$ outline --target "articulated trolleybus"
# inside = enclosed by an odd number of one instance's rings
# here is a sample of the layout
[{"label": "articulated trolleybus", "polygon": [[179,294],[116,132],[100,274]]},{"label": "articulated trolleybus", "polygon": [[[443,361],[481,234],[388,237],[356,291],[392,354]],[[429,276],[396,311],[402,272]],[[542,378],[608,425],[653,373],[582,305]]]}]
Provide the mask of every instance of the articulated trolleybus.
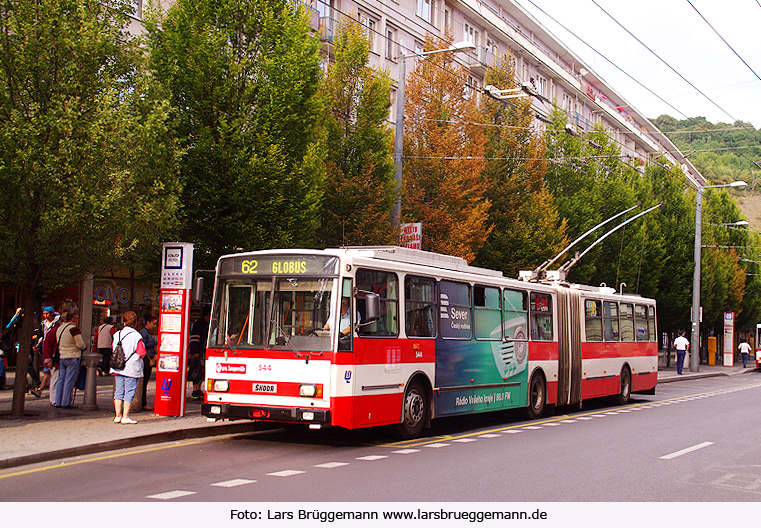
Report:
[{"label": "articulated trolleybus", "polygon": [[540,417],[548,405],[576,405],[591,397],[616,396],[621,404],[627,403],[632,392],[654,393],[657,380],[657,339],[654,301],[634,295],[620,295],[610,288],[595,288],[559,282],[531,282],[503,277],[501,272],[469,266],[464,259],[398,247],[360,247],[323,250],[273,250],[223,256],[218,262],[206,362],[205,416],[220,419],[248,419],[291,424],[308,424],[310,428],[337,426],[350,429],[392,424],[402,438],[416,438],[433,418],[522,407],[532,419]]}]

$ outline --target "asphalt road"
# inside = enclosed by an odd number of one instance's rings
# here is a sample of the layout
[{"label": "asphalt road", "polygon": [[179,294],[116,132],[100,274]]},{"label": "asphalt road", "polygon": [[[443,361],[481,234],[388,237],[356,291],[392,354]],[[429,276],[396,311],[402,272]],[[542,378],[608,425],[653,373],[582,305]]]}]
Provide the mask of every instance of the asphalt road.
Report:
[{"label": "asphalt road", "polygon": [[732,501],[759,502],[761,496],[761,372],[741,376],[713,378],[660,385],[656,396],[637,396],[624,408],[606,400],[584,405],[583,411],[558,410],[556,415],[532,422],[522,421],[516,413],[501,413],[438,421],[425,439],[394,443],[382,430],[358,431],[307,431],[298,435],[281,430],[200,440],[170,443],[0,471],[0,502],[37,501],[44,497],[51,501],[83,501],[200,502],[482,502],[565,502],[631,501],[663,502]]}]

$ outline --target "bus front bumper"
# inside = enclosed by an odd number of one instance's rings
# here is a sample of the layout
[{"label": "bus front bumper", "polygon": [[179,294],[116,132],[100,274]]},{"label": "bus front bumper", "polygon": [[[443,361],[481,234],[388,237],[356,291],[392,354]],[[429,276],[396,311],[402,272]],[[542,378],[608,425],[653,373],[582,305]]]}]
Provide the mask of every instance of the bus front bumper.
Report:
[{"label": "bus front bumper", "polygon": [[260,406],[248,406],[219,403],[203,403],[202,408],[202,414],[210,418],[258,420],[278,422],[297,423],[310,424],[308,423],[325,424],[330,424],[330,411],[324,409],[302,408],[284,408]]}]

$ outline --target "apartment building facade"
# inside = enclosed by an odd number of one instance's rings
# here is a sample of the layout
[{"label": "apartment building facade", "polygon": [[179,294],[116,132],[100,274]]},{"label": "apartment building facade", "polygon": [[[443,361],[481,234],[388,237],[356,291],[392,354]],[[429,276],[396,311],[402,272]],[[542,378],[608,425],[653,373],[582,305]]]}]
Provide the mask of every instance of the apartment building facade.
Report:
[{"label": "apartment building facade", "polygon": [[[668,138],[643,115],[629,103],[521,6],[510,0],[301,0],[310,10],[311,24],[321,37],[326,62],[330,60],[333,39],[342,22],[350,17],[360,21],[367,29],[372,44],[371,65],[386,69],[398,82],[399,64],[402,58],[422,51],[426,36],[442,37],[448,28],[456,42],[467,40],[477,47],[472,51],[457,54],[457,60],[469,67],[469,76],[464,82],[477,91],[483,91],[485,70],[499,55],[507,53],[514,59],[517,81],[528,86],[542,98],[532,97],[538,124],[545,120],[554,106],[560,107],[568,117],[566,130],[581,136],[596,124],[603,126],[613,140],[620,145],[622,155],[629,158],[633,166],[641,166],[661,154],[673,164],[682,168],[692,186],[706,184],[702,175]],[[412,70],[413,64],[407,64],[407,71]]]}]

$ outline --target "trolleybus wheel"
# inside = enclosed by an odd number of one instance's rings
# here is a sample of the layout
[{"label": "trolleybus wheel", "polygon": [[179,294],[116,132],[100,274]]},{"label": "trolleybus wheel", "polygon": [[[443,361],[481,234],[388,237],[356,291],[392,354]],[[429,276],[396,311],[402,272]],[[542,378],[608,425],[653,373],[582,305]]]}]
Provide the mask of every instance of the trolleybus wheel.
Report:
[{"label": "trolleybus wheel", "polygon": [[624,366],[621,373],[620,377],[619,388],[618,401],[620,405],[625,405],[629,402],[631,394],[632,386],[632,378],[631,373],[628,366]]},{"label": "trolleybus wheel", "polygon": [[418,437],[421,433],[426,422],[428,410],[427,399],[423,386],[420,382],[414,380],[408,384],[404,394],[403,405],[403,414],[401,423],[396,426],[396,432],[399,437],[403,439],[409,439]]},{"label": "trolleybus wheel", "polygon": [[535,373],[532,377],[529,386],[529,405],[527,410],[527,414],[530,419],[536,419],[541,417],[544,413],[546,402],[546,385],[543,375],[539,373]]}]

